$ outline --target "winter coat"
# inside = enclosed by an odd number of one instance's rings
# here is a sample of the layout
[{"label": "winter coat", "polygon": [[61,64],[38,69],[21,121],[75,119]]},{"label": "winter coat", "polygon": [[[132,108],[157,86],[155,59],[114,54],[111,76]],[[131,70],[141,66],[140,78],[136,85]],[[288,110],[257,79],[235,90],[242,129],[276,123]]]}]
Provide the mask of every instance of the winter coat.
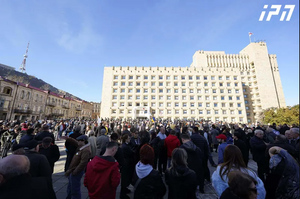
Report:
[{"label": "winter coat", "polygon": [[53,173],[54,167],[55,162],[59,160],[60,156],[60,152],[58,146],[56,145],[51,144],[48,148],[44,148],[42,144],[41,144],[39,148],[39,153],[45,155],[49,163],[52,173]]},{"label": "winter coat", "polygon": [[96,137],[94,136],[92,136],[88,138],[88,143],[90,143],[91,151],[91,158],[93,158],[96,154],[97,149],[96,142]]},{"label": "winter coat", "polygon": [[81,172],[85,170],[85,168],[89,161],[91,157],[91,153],[89,144],[87,144],[78,149],[72,160],[68,169],[65,173],[65,176],[69,176],[72,172],[72,175],[76,175]]},{"label": "winter coat", "polygon": [[158,171],[153,169],[151,165],[145,165],[140,162],[138,162],[135,170],[133,180],[133,184],[135,187],[134,195],[134,199],[162,199],[166,192],[166,187],[159,172]]},{"label": "winter coat", "polygon": [[165,143],[164,144],[167,149],[167,156],[170,157],[171,157],[172,153],[172,151],[176,148],[180,146],[180,142],[178,138],[176,137],[178,136],[172,135],[171,134],[165,139]]},{"label": "winter coat", "polygon": [[[221,166],[218,166],[216,170],[212,175],[211,180],[212,178],[212,184],[219,197],[220,197],[222,193],[225,189],[229,187],[228,183],[228,179],[227,175],[224,175],[223,177],[223,181],[220,175],[220,170]],[[266,193],[264,186],[264,184],[260,178],[256,175],[256,173],[250,170],[245,168],[246,169],[241,169],[240,171],[249,175],[253,177],[258,183],[256,186],[258,194],[257,199],[265,199]],[[233,171],[237,169],[233,168],[230,170]]]},{"label": "winter coat", "polygon": [[251,138],[250,143],[252,151],[253,156],[253,160],[256,162],[263,162],[265,158],[265,155],[266,145],[263,140],[259,138],[256,136],[255,136]]},{"label": "winter coat", "polygon": [[55,143],[54,135],[48,131],[44,131],[39,133],[35,136],[35,140],[40,141],[44,140],[42,139],[46,137],[51,137],[52,139],[52,144],[56,144]]},{"label": "winter coat", "polygon": [[219,131],[216,129],[212,129],[210,133],[211,135],[212,140],[212,144],[216,145],[220,144],[219,143],[216,137],[217,136],[219,135]]},{"label": "winter coat", "polygon": [[65,144],[66,151],[67,155],[65,165],[65,171],[67,171],[74,155],[75,155],[76,151],[78,147],[78,142],[74,139],[69,137],[69,138],[66,139]]},{"label": "winter coat", "polygon": [[29,173],[30,173],[32,177],[46,177],[51,178],[52,174],[50,166],[47,159],[45,155],[39,154],[38,152],[32,151],[26,151],[25,154],[25,156],[27,156],[30,162],[30,168]]},{"label": "winter coat", "polygon": [[208,144],[206,140],[203,136],[198,133],[193,133],[191,137],[192,142],[198,147],[199,147],[202,152],[203,152],[204,156],[204,157],[208,159],[209,153],[208,148],[209,150],[209,148]]},{"label": "winter coat", "polygon": [[18,176],[17,176],[10,179],[0,186],[0,198],[7,199],[20,199],[18,198],[27,199],[32,199],[36,198],[45,199],[56,199],[56,197],[54,193],[53,188],[46,179],[47,178],[41,177],[32,177],[28,174],[23,174]]},{"label": "winter coat", "polygon": [[273,156],[270,160],[269,166],[272,172],[273,172],[281,176],[282,176],[279,182],[275,195],[276,195],[276,199],[291,199],[298,198],[300,197],[299,190],[299,166],[295,159],[286,151],[285,150],[281,150],[279,154]]},{"label": "winter coat", "polygon": [[84,186],[87,187],[89,194],[89,198],[92,199],[115,199],[116,197],[116,189],[118,186],[120,182],[120,178],[119,165],[113,157],[109,156],[96,156],[88,163],[87,167],[84,180]]},{"label": "winter coat", "polygon": [[240,139],[236,140],[234,140],[234,145],[238,147],[240,150],[242,154],[245,165],[247,166],[249,158],[249,152],[245,143],[245,142]]},{"label": "winter coat", "polygon": [[29,141],[34,139],[35,135],[31,135],[25,134],[27,135],[22,136],[18,143],[21,144],[23,144]]},{"label": "winter coat", "polygon": [[188,165],[188,167],[196,173],[197,177],[199,183],[203,181],[204,184],[203,170],[203,166],[204,156],[200,149],[191,141],[189,141],[180,146],[180,148],[182,148],[186,150],[188,157],[187,161]]},{"label": "winter coat", "polygon": [[224,157],[223,157],[225,149],[228,144],[225,142],[221,144],[218,146],[218,164],[225,162],[224,161]]},{"label": "winter coat", "polygon": [[195,192],[198,184],[197,179],[197,177],[194,171],[186,167],[182,166],[175,167],[177,168],[171,167],[172,168],[166,170],[165,177],[165,181],[168,186],[168,199],[196,199],[196,196]]}]

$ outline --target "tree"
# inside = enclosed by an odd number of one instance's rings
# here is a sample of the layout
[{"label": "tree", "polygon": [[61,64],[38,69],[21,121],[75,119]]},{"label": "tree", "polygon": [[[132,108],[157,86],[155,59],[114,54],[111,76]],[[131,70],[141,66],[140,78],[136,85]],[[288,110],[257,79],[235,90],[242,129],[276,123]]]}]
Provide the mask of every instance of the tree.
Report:
[{"label": "tree", "polygon": [[262,112],[263,123],[266,124],[270,123],[283,124],[291,125],[294,124],[299,125],[299,104],[292,107],[289,106],[285,108],[271,108],[267,109]]}]

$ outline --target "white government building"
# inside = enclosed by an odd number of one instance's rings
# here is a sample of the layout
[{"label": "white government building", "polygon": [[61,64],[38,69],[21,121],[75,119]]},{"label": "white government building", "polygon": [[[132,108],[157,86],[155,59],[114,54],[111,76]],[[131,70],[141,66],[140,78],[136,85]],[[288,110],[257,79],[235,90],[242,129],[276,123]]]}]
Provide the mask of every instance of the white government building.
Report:
[{"label": "white government building", "polygon": [[268,54],[267,46],[265,42],[252,42],[237,54],[227,54],[223,51],[198,51],[194,54],[192,64],[188,67],[114,67],[104,67],[101,111],[100,116],[103,118],[149,118],[153,117],[158,118],[181,119],[201,119],[213,121],[252,123],[257,122],[259,114],[262,110],[272,107],[285,107],[285,101],[278,68],[276,55]]}]

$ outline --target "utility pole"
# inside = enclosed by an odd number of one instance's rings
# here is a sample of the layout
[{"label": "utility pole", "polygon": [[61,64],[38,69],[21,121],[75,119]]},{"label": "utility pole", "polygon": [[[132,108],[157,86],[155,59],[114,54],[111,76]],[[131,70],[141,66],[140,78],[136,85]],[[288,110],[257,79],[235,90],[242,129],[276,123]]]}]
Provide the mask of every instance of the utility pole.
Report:
[{"label": "utility pole", "polygon": [[28,55],[29,41],[28,43],[25,55],[24,54],[24,58],[20,67],[20,70],[22,73],[26,71],[26,60],[28,56]]}]

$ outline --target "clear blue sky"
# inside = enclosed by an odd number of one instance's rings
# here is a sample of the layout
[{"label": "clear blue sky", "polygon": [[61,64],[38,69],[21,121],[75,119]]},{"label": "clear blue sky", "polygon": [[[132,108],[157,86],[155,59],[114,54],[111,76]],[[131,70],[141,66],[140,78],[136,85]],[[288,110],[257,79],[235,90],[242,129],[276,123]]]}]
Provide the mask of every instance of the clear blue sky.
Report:
[{"label": "clear blue sky", "polygon": [[[284,92],[287,105],[294,105],[299,103],[299,0],[254,0],[250,1],[232,0],[151,0],[89,0],[85,1],[67,0],[53,0],[49,1],[31,0],[22,1],[18,0],[0,0],[0,63],[19,68],[29,40],[30,44],[26,69],[28,74],[40,78],[58,88],[66,91],[88,101],[100,101],[102,92],[102,82],[104,66],[189,66],[192,61],[192,57],[196,50],[223,51],[227,53],[237,54],[249,43],[248,32],[253,32],[252,40],[266,40],[270,55],[276,53]],[[258,20],[264,4],[278,4],[283,5],[292,4],[296,6],[290,21],[279,21],[280,16],[273,16],[269,22],[265,20],[261,22]]]}]

